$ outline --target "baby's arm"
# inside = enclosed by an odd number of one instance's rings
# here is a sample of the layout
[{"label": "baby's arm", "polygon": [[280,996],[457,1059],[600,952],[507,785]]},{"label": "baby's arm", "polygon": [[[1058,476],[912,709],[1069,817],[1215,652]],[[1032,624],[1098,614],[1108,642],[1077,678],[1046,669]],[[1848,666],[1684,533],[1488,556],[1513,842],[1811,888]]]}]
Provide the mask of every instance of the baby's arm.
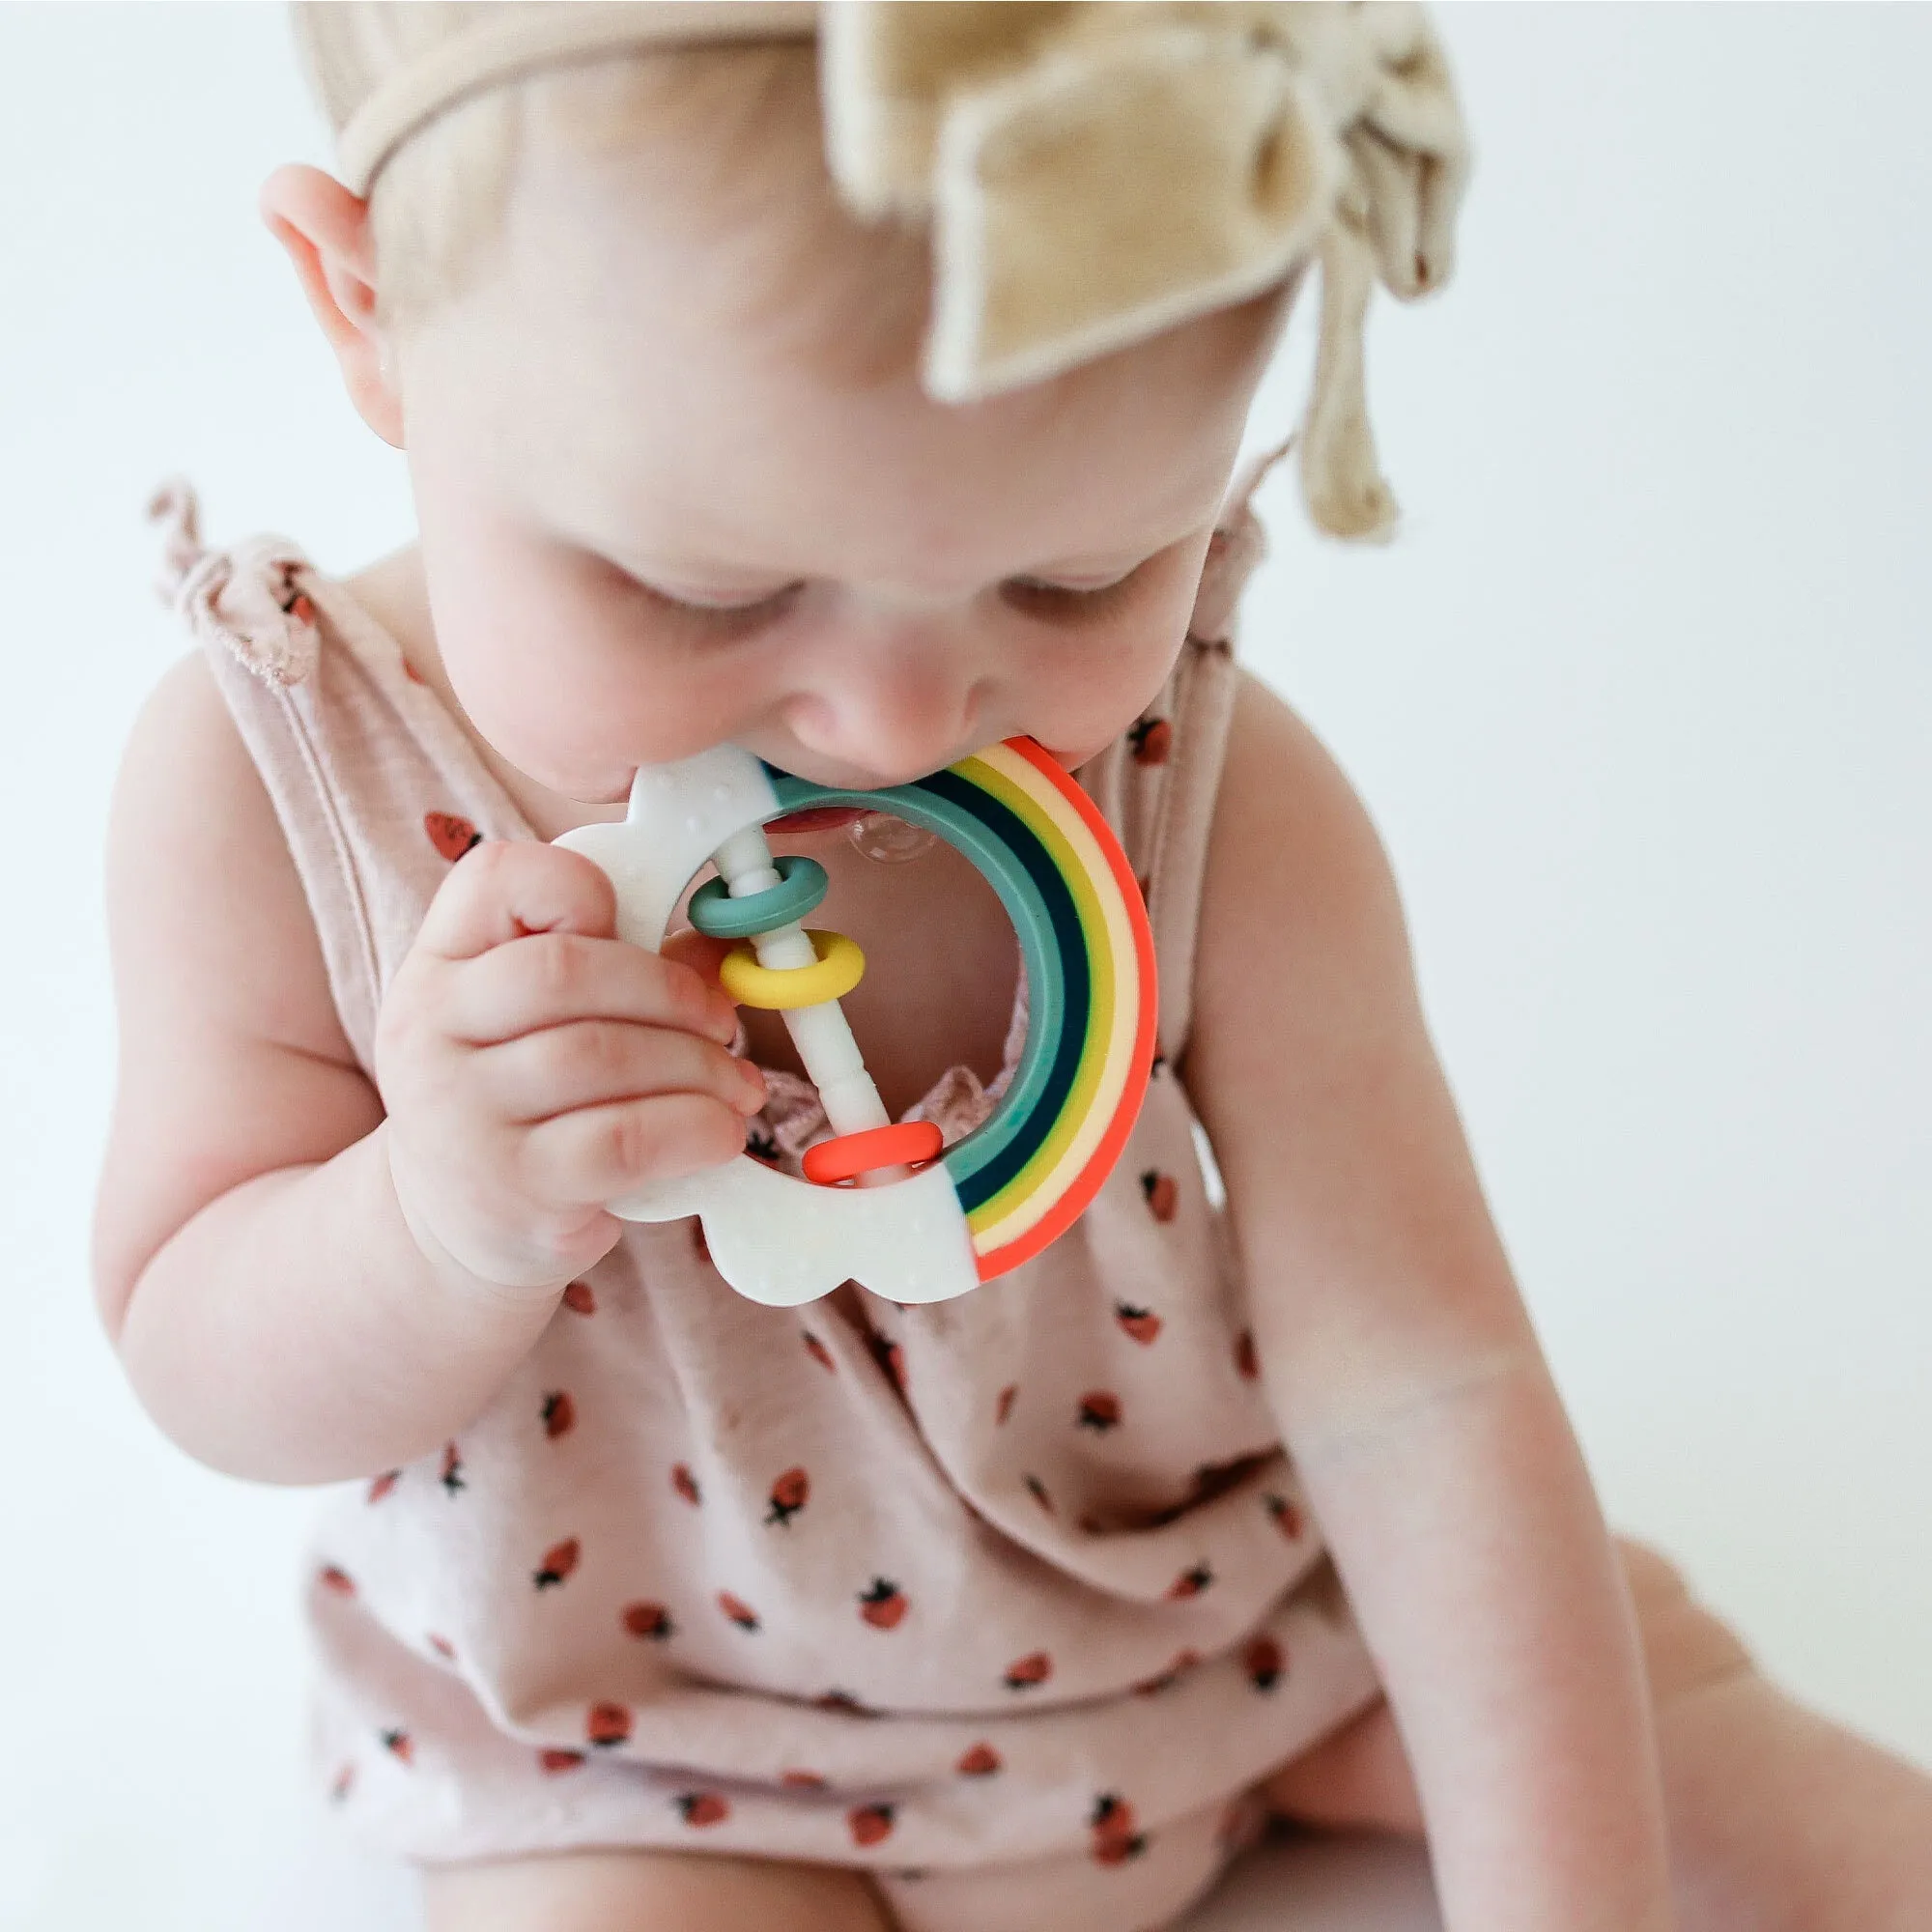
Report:
[{"label": "baby's arm", "polygon": [[452,871],[385,998],[378,1048],[382,1094],[358,1066],[337,1021],[315,928],[272,809],[204,664],[190,658],[170,672],[136,724],[116,791],[108,852],[108,908],[121,1030],[120,1084],[96,1220],[96,1277],[102,1314],[142,1402],[182,1446],[219,1468],[266,1480],[306,1482],[372,1473],[426,1454],[481,1411],[542,1330],[568,1281],[611,1247],[620,1228],[595,1205],[657,1164],[721,1159],[739,1147],[753,1082],[724,1051],[732,1011],[695,973],[611,940],[609,885],[579,856],[536,843],[480,848]]},{"label": "baby's arm", "polygon": [[1182,1072],[1218,1154],[1245,1268],[1265,1384],[1382,1676],[1421,1795],[1447,1924],[1457,1932],[1652,1932],[1672,1922],[1654,1748],[1630,1609],[1585,1468],[1505,1261],[1419,1010],[1403,923],[1387,864],[1357,799],[1306,728],[1257,684],[1242,690],[1210,854],[1193,1037]]}]

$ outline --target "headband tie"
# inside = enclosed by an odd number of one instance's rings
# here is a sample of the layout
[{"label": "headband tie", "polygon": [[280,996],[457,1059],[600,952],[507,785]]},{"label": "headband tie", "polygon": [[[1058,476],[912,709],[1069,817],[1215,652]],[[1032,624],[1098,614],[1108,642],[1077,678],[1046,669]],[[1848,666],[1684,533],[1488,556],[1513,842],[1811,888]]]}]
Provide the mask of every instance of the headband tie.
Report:
[{"label": "headband tie", "polygon": [[963,404],[1037,381],[1279,284],[1310,258],[1321,263],[1322,298],[1316,386],[1300,440],[1304,490],[1317,524],[1338,535],[1379,535],[1395,521],[1367,423],[1361,332],[1374,280],[1409,299],[1446,281],[1468,158],[1461,113],[1429,18],[1409,2],[1093,0],[1031,6],[954,0],[834,0],[827,5],[554,0],[463,29],[386,77],[342,129],[338,148],[345,184],[365,198],[396,149],[454,101],[539,70],[656,46],[817,38],[827,162],[841,198],[860,218],[911,217],[929,224],[936,278],[921,380],[935,399]]}]

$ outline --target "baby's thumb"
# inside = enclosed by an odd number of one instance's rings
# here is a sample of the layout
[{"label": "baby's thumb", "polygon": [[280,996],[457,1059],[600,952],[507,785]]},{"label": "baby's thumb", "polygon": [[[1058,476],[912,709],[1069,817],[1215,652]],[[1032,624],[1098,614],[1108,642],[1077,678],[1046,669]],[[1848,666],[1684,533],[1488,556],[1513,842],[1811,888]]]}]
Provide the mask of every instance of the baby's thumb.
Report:
[{"label": "baby's thumb", "polygon": [[433,898],[417,935],[416,949],[454,960],[472,958],[497,946],[538,932],[572,932],[606,939],[614,932],[615,899],[611,882],[592,861],[565,848],[533,840],[482,841],[458,860]]}]

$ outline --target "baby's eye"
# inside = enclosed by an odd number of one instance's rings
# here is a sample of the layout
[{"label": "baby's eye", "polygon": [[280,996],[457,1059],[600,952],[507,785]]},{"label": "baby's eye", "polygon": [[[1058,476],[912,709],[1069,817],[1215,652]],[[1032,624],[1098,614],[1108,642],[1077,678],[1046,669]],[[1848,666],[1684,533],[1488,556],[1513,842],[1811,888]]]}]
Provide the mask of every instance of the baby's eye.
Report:
[{"label": "baby's eye", "polygon": [[794,582],[755,597],[713,598],[698,596],[676,596],[668,592],[658,592],[666,600],[685,610],[708,614],[740,615],[770,610],[787,601],[803,586],[802,582]]},{"label": "baby's eye", "polygon": [[738,635],[754,629],[780,616],[805,587],[801,580],[752,599],[713,599],[675,594],[627,575],[625,582],[655,606],[697,627],[725,635]]},{"label": "baby's eye", "polygon": [[1001,594],[1017,609],[1047,621],[1076,622],[1095,620],[1113,612],[1135,592],[1146,565],[1142,564],[1110,582],[1097,585],[1062,582],[1025,576],[1008,580],[1001,585]]}]

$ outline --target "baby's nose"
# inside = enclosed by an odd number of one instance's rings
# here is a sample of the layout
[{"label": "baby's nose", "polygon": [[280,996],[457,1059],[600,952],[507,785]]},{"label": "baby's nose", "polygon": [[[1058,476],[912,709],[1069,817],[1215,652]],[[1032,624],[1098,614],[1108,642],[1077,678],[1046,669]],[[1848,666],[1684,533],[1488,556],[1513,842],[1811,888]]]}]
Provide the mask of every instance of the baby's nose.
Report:
[{"label": "baby's nose", "polygon": [[835,660],[792,702],[786,724],[799,744],[818,755],[866,772],[876,785],[907,782],[938,769],[978,743],[973,729],[979,705],[979,688],[952,640],[907,628],[899,635]]}]

